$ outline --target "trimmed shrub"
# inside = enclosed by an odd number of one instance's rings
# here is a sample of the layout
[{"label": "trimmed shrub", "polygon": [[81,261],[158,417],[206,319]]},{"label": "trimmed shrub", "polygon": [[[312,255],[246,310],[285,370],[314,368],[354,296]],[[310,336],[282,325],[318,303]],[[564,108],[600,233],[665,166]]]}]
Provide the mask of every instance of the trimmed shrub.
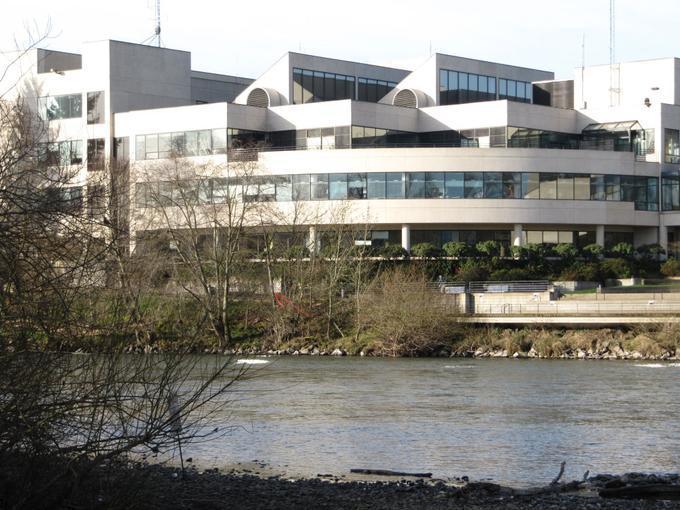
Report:
[{"label": "trimmed shrub", "polygon": [[401,245],[393,244],[385,244],[380,250],[380,255],[385,258],[408,258],[409,254]]},{"label": "trimmed shrub", "polygon": [[489,276],[490,281],[514,281],[529,280],[534,279],[534,274],[530,270],[521,268],[512,268],[508,269],[501,269],[493,271]]},{"label": "trimmed shrub", "polygon": [[653,244],[643,245],[638,247],[636,250],[637,254],[642,258],[651,259],[658,259],[659,256],[666,254],[666,251],[659,244],[655,243]]},{"label": "trimmed shrub", "polygon": [[604,249],[601,245],[593,243],[583,247],[582,252],[583,256],[588,260],[593,261],[598,260],[602,258],[604,254]]},{"label": "trimmed shrub", "polygon": [[662,265],[660,271],[664,276],[669,277],[680,276],[680,260],[674,259],[669,259]]},{"label": "trimmed shrub", "polygon": [[429,258],[436,258],[442,256],[442,250],[433,244],[428,242],[419,243],[411,247],[411,255],[416,257]]},{"label": "trimmed shrub", "polygon": [[488,240],[477,243],[475,247],[477,252],[481,255],[487,257],[496,257],[500,256],[501,252],[501,244],[497,241],[492,240]]},{"label": "trimmed shrub", "polygon": [[554,254],[560,257],[566,261],[570,261],[574,259],[578,256],[578,251],[577,247],[573,244],[569,243],[559,243],[553,247]]},{"label": "trimmed shrub", "polygon": [[609,259],[602,261],[600,265],[602,277],[615,279],[622,278],[630,278],[633,272],[631,264],[628,260],[621,258],[617,258],[613,259]]},{"label": "trimmed shrub", "polygon": [[470,252],[468,244],[464,242],[459,242],[451,241],[444,244],[443,249],[446,255],[450,257],[455,257],[459,258],[465,256]]},{"label": "trimmed shrub", "polygon": [[621,242],[612,247],[609,251],[615,257],[628,259],[633,257],[635,251],[633,246],[629,243]]},{"label": "trimmed shrub", "polygon": [[597,263],[585,263],[579,262],[563,270],[560,276],[560,280],[567,281],[601,281],[600,270]]}]

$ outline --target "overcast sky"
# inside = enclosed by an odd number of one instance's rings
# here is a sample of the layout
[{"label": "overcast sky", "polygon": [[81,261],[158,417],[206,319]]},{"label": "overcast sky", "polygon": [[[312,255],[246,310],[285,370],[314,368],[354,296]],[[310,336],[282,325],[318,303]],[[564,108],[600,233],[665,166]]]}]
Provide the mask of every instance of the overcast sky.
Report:
[{"label": "overcast sky", "polygon": [[[302,0],[222,0],[162,0],[161,9],[163,46],[192,51],[192,67],[196,70],[257,77],[286,51],[298,51],[343,59],[414,69],[433,51],[554,71],[559,79],[572,77],[574,68],[581,65],[583,34],[586,41],[586,64],[609,63],[609,0],[390,0],[386,1],[352,0],[329,2]],[[0,50],[13,49],[13,36],[24,39],[26,24],[44,26],[49,19],[52,25],[51,38],[44,44],[52,49],[79,52],[82,41],[106,39],[141,42],[154,33],[154,0],[2,0],[3,10],[0,20]],[[680,0],[617,0],[617,59],[626,60],[680,56],[680,39],[677,35],[680,16]]]}]

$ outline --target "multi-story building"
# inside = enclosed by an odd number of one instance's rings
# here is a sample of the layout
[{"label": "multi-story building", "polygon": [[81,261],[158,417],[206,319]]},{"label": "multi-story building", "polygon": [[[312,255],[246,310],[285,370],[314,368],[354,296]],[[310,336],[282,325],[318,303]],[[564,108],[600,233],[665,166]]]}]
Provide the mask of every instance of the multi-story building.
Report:
[{"label": "multi-story building", "polygon": [[[680,60],[673,58],[578,68],[573,80],[556,80],[551,72],[439,54],[431,55],[418,69],[410,71],[288,52],[256,80],[192,71],[189,52],[111,41],[85,44],[82,55],[36,49],[28,53],[17,68],[24,79],[15,89],[34,104],[49,125],[52,138],[46,146],[47,163],[83,165],[67,192],[86,201],[93,174],[115,159],[130,161],[130,223],[132,239],[143,235],[144,225],[135,220],[156,205],[150,196],[172,195],[174,186],[153,170],[166,159],[222,163],[247,159],[256,166],[262,198],[282,207],[302,201],[321,210],[343,203],[357,213],[345,220],[369,223],[371,244],[399,243],[406,249],[418,242],[477,241],[492,239],[508,244],[541,243],[614,244],[625,241],[636,245],[659,243],[673,253],[679,251],[680,221]],[[197,200],[210,203],[220,199],[223,187],[234,184],[221,175],[204,178]],[[313,237],[334,226],[332,216],[317,215],[314,224],[304,225]]]}]

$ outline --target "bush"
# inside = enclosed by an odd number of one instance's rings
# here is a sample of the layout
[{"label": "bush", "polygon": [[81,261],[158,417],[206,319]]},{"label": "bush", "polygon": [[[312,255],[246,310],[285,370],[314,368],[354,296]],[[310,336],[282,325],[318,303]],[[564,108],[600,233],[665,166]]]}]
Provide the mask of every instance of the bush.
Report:
[{"label": "bush", "polygon": [[553,246],[553,252],[564,260],[566,261],[570,261],[574,259],[578,256],[578,251],[577,247],[573,244],[569,243],[561,243]]},{"label": "bush", "polygon": [[563,270],[560,276],[560,280],[565,281],[601,281],[599,265],[596,263],[585,263],[579,262]]},{"label": "bush", "polygon": [[500,269],[493,271],[489,276],[490,281],[514,281],[529,280],[534,279],[534,274],[530,270],[521,268],[513,268],[509,269]]},{"label": "bush", "polygon": [[467,282],[472,281],[486,281],[489,276],[489,270],[483,265],[479,264],[479,262],[474,260],[468,260],[461,265],[454,277],[454,281],[463,281]]},{"label": "bush", "polygon": [[425,258],[436,258],[442,256],[442,250],[433,244],[428,242],[420,243],[413,246],[412,245],[411,254],[413,256]]},{"label": "bush", "polygon": [[513,256],[529,262],[535,262],[540,260],[546,256],[547,248],[545,245],[538,243],[530,243],[519,246],[513,246],[512,249]]},{"label": "bush", "polygon": [[659,244],[655,243],[653,244],[649,244],[640,246],[635,250],[641,258],[652,259],[658,259],[659,256],[666,254],[666,251]]},{"label": "bush", "polygon": [[291,260],[303,258],[308,258],[310,255],[309,250],[306,246],[300,245],[293,245],[286,249],[284,257]]},{"label": "bush", "polygon": [[593,261],[598,260],[602,258],[604,253],[604,249],[601,245],[593,243],[583,247],[582,252],[583,256],[588,260]]},{"label": "bush", "polygon": [[634,247],[629,243],[622,242],[617,244],[610,249],[610,253],[615,257],[628,259],[633,257],[634,253]]},{"label": "bush", "polygon": [[630,262],[622,258],[616,258],[614,259],[610,259],[603,261],[600,265],[601,271],[601,276],[604,278],[620,279],[618,278],[631,278],[633,271]]},{"label": "bush", "polygon": [[488,240],[477,243],[475,247],[477,252],[482,255],[488,257],[496,257],[500,256],[501,252],[501,244],[497,241],[492,240]]},{"label": "bush", "polygon": [[660,271],[664,276],[669,277],[680,276],[680,260],[674,259],[669,259],[662,265]]},{"label": "bush", "polygon": [[387,243],[380,250],[380,255],[385,258],[409,258],[409,253],[400,245]]},{"label": "bush", "polygon": [[443,249],[446,255],[450,257],[454,257],[458,258],[463,257],[467,255],[469,251],[469,246],[464,242],[456,242],[452,241],[444,244]]},{"label": "bush", "polygon": [[362,296],[360,309],[369,335],[377,340],[381,351],[390,355],[410,355],[422,353],[430,353],[449,341],[456,333],[456,315],[446,308],[446,296],[432,291],[427,278],[423,273],[412,267],[398,267],[382,273]]}]

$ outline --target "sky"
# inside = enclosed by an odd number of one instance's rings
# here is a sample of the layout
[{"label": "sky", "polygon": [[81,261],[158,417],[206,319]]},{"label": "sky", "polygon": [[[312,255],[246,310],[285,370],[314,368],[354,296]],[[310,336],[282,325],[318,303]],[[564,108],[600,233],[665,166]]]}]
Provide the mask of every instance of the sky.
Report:
[{"label": "sky", "polygon": [[[574,68],[581,66],[584,40],[586,65],[609,63],[609,0],[411,0],[322,2],[306,0],[260,0],[256,1],[210,0],[161,0],[162,46],[192,51],[192,69],[256,78],[287,51],[297,51],[348,60],[413,69],[423,62],[431,51],[552,71],[560,78],[572,78]],[[15,40],[22,46],[27,38],[27,31],[44,33],[47,26],[51,26],[48,38],[40,46],[79,53],[83,41],[114,39],[140,43],[152,36],[155,23],[154,0],[0,0],[4,8],[0,20],[0,52],[15,49]],[[621,61],[680,56],[680,39],[677,35],[680,16],[680,0],[616,0],[616,58]]]}]

